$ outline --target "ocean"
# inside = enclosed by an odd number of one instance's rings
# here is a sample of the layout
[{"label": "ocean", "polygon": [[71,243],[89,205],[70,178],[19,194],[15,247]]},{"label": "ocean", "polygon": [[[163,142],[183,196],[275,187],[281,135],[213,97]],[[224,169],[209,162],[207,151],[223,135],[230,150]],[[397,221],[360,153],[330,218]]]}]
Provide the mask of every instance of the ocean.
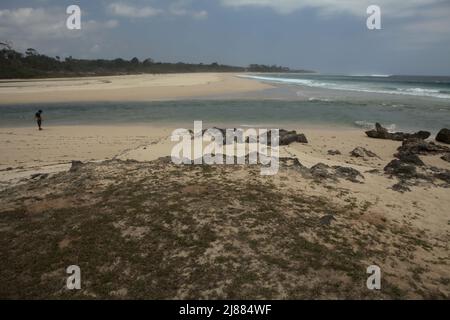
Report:
[{"label": "ocean", "polygon": [[191,123],[196,120],[202,120],[205,125],[225,124],[237,127],[294,127],[299,129],[306,126],[342,127],[367,129],[379,122],[391,130],[427,130],[435,134],[442,128],[450,126],[450,77],[431,77],[385,76],[378,75],[368,76],[357,75],[349,76],[293,74],[257,74],[245,76],[274,85],[274,89],[269,89],[261,92],[175,101],[143,102],[74,103],[7,105],[0,106],[0,128],[34,125],[34,113],[39,109],[44,110],[44,125],[95,125],[142,124],[167,125],[181,123]]},{"label": "ocean", "polygon": [[422,76],[401,76],[379,75],[352,75],[348,76],[344,75],[326,75],[304,74],[275,74],[273,75],[251,75],[242,77],[251,78],[272,83],[296,85],[308,87],[354,92],[372,93],[434,98],[448,100],[450,103],[450,77]]}]

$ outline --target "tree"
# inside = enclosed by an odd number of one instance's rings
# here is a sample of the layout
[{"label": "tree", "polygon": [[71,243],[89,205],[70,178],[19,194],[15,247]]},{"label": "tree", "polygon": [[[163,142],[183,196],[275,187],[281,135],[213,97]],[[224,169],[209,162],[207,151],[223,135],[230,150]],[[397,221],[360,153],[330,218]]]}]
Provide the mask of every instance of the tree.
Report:
[{"label": "tree", "polygon": [[0,42],[0,50],[12,50],[12,42],[10,41],[4,41]]},{"label": "tree", "polygon": [[39,55],[39,54],[37,50],[32,48],[28,48],[25,53],[27,57],[28,56],[35,56]]},{"label": "tree", "polygon": [[143,63],[145,65],[150,65],[154,64],[154,60],[152,58],[148,58],[144,60]]}]

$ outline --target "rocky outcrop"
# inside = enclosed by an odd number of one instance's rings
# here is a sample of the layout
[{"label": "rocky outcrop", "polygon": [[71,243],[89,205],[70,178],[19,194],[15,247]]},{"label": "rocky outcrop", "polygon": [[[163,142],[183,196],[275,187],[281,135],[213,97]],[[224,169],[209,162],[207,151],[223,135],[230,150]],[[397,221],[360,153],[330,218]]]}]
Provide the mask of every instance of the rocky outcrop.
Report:
[{"label": "rocky outcrop", "polygon": [[412,164],[406,163],[398,159],[393,159],[384,169],[385,173],[402,178],[408,179],[417,178],[417,172],[416,167]]},{"label": "rocky outcrop", "polygon": [[336,156],[337,155],[341,155],[342,153],[338,150],[328,150],[328,155]]},{"label": "rocky outcrop", "polygon": [[297,132],[296,131],[292,131],[288,132],[285,130],[280,130],[280,140],[279,142],[280,146],[284,146],[289,145],[296,142],[301,143],[307,144],[309,142],[304,134],[297,134]]},{"label": "rocky outcrop", "polygon": [[436,141],[448,144],[450,144],[450,130],[445,128],[441,130],[436,137]]},{"label": "rocky outcrop", "polygon": [[[307,144],[308,140],[304,134],[299,134],[295,131],[288,131],[284,129],[279,129],[279,146],[286,146],[296,142],[301,143]],[[222,134],[223,140],[223,145],[230,144],[238,138],[231,136],[227,138],[227,130],[215,127],[211,129],[218,130]],[[270,146],[272,138],[270,129],[266,134],[262,134],[257,138],[257,142]],[[192,130],[188,130],[191,136],[193,140],[194,134]],[[250,143],[250,139],[246,137],[245,143]],[[202,133],[204,135],[209,129],[204,129]]]},{"label": "rocky outcrop", "polygon": [[400,132],[391,133],[379,123],[376,123],[375,129],[366,132],[366,135],[371,138],[391,140],[398,141],[402,141],[409,138],[415,138],[424,139],[422,140],[428,139],[431,135],[431,133],[426,131],[420,131],[413,134]]},{"label": "rocky outcrop", "polygon": [[450,162],[450,153],[447,153],[447,154],[441,157],[441,159],[447,162]]},{"label": "rocky outcrop", "polygon": [[80,161],[74,161],[76,160],[72,161],[71,167],[69,171],[71,172],[75,172],[79,170],[83,165],[84,164]]},{"label": "rocky outcrop", "polygon": [[385,173],[390,175],[399,179],[399,182],[392,187],[393,190],[400,192],[405,192],[410,191],[410,186],[418,185],[422,182],[436,184],[435,180],[438,179],[445,182],[444,187],[449,185],[449,171],[444,169],[428,166],[423,162],[419,155],[433,155],[445,153],[444,158],[450,157],[450,148],[432,143],[419,138],[409,138],[403,141],[402,146],[398,147],[398,151],[394,156],[397,158],[390,162],[384,169]]},{"label": "rocky outcrop", "polygon": [[408,152],[400,152],[396,154],[396,156],[401,162],[418,166],[422,166],[426,165],[424,163],[417,154],[412,153]]},{"label": "rocky outcrop", "polygon": [[370,157],[378,157],[375,153],[362,147],[358,147],[356,148],[349,154],[353,157],[361,158]]},{"label": "rocky outcrop", "polygon": [[442,171],[435,173],[435,178],[439,179],[446,182],[448,186],[449,184],[450,186],[450,171],[448,170],[442,170]]},{"label": "rocky outcrop", "polygon": [[331,167],[327,165],[322,163],[318,163],[310,169],[310,172],[314,178],[319,180],[326,179],[333,180],[335,181],[339,179],[344,179],[356,183],[362,183],[364,176],[357,170],[349,167],[335,166]]},{"label": "rocky outcrop", "polygon": [[428,142],[422,139],[418,138],[409,138],[404,140],[401,147],[398,148],[399,153],[413,154],[420,155],[433,155],[443,153],[450,153],[450,148],[445,146],[438,145],[433,142]]}]

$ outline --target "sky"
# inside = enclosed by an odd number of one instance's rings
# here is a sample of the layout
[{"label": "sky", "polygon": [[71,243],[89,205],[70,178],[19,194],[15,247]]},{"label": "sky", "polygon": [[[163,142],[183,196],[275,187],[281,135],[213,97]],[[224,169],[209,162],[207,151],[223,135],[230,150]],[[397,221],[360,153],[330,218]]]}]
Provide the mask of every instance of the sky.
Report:
[{"label": "sky", "polygon": [[[151,58],[157,61],[204,63],[218,62],[224,64],[243,66],[253,63],[285,66],[295,69],[311,69],[322,73],[343,74],[398,74],[421,75],[450,75],[450,0],[129,0],[125,1],[115,0],[0,0],[0,41],[11,41],[16,49],[22,51],[31,47],[42,53],[54,56],[82,58]],[[77,4],[81,9],[81,30],[67,30],[66,25],[66,7]],[[369,30],[366,25],[368,5],[378,5],[381,9],[382,30]]]}]

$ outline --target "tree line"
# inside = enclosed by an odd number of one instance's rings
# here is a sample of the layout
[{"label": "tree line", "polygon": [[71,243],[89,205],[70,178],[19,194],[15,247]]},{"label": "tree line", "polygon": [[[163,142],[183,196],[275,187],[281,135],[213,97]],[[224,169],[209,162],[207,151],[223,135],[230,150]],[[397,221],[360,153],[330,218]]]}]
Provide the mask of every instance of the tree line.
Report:
[{"label": "tree line", "polygon": [[6,42],[0,42],[0,79],[27,78],[66,77],[91,76],[98,76],[140,74],[150,73],[150,74],[173,73],[210,72],[303,72],[310,72],[306,70],[292,70],[288,68],[274,65],[272,66],[253,64],[247,67],[243,67],[224,65],[218,63],[204,64],[193,64],[180,62],[176,63],[156,62],[150,58],[141,61],[137,58],[127,60],[120,58],[110,60],[104,59],[77,59],[70,57],[62,58],[58,56],[52,57],[39,53],[36,49],[30,48],[23,53],[17,51],[13,49],[10,43]]}]

